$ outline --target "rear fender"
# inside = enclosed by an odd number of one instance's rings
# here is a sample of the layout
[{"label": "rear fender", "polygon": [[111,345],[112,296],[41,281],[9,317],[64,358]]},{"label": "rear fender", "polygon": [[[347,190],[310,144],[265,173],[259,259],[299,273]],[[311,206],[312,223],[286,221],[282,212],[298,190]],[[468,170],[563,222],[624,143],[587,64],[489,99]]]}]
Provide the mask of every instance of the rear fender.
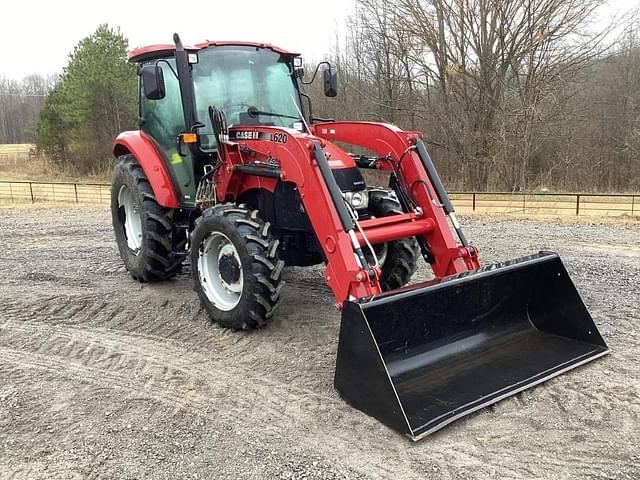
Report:
[{"label": "rear fender", "polygon": [[178,196],[170,175],[160,153],[148,135],[141,131],[127,131],[120,134],[113,143],[113,152],[116,157],[129,154],[134,156],[142,168],[146,176],[150,183],[157,201],[161,205],[168,208],[179,208]]}]

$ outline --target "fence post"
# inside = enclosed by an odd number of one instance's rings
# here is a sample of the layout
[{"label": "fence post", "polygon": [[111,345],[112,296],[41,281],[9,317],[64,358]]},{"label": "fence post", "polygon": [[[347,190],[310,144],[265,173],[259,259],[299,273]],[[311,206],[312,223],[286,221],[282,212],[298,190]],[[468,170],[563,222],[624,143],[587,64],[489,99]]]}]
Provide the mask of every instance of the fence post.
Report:
[{"label": "fence post", "polygon": [[576,195],[576,216],[579,216],[580,206],[580,195]]},{"label": "fence post", "polygon": [[475,213],[476,207],[476,192],[473,192],[472,195],[472,211],[474,211]]},{"label": "fence post", "polygon": [[11,182],[9,183],[10,195],[11,203],[14,203],[12,188],[12,186]]},{"label": "fence post", "polygon": [[32,182],[29,182],[29,186],[31,201],[33,205],[35,203],[34,198],[33,190],[32,186]]},{"label": "fence post", "polygon": [[635,201],[635,196],[632,196],[632,203],[631,212],[631,216],[634,217]]},{"label": "fence post", "polygon": [[77,185],[78,184],[74,183],[74,189],[76,204],[80,203],[78,201],[78,196]]},{"label": "fence post", "polygon": [[526,194],[523,194],[523,213],[526,213]]}]

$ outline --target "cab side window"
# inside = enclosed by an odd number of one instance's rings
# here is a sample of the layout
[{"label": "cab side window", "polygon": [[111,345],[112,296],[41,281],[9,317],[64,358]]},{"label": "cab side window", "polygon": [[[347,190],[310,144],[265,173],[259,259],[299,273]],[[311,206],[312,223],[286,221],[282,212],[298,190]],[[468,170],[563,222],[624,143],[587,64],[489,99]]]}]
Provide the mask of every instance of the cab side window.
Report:
[{"label": "cab side window", "polygon": [[168,152],[173,152],[177,153],[175,141],[176,136],[184,130],[184,122],[178,81],[167,64],[168,61],[173,68],[176,62],[171,58],[170,60],[158,62],[163,70],[166,94],[164,98],[159,100],[150,100],[145,97],[142,91],[140,96],[141,100],[143,124],[142,130],[154,139],[163,149],[170,159],[172,155]]},{"label": "cab side window", "polygon": [[[183,204],[188,207],[195,200],[195,185],[193,174],[191,156],[186,148],[182,150],[187,156],[182,156],[177,152],[176,137],[185,130],[184,119],[178,80],[170,68],[175,69],[175,60],[171,58],[157,62],[163,71],[165,87],[165,97],[159,100],[148,100],[144,94],[142,83],[140,87],[141,114],[143,121],[141,129],[155,141],[164,154],[168,162],[167,167],[171,170],[175,185],[179,189]],[[144,65],[150,65],[157,64],[155,60]]]}]

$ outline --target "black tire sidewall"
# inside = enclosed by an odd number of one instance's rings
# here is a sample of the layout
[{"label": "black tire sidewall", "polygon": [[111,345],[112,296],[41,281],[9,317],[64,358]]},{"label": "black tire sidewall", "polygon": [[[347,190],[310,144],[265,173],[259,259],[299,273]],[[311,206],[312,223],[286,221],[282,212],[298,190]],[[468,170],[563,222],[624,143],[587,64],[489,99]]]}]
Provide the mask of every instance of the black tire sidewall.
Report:
[{"label": "black tire sidewall", "polygon": [[[251,255],[244,239],[240,234],[231,220],[221,215],[212,214],[202,217],[193,233],[191,240],[191,269],[194,288],[208,313],[215,321],[224,327],[236,329],[244,327],[238,318],[246,318],[248,324],[250,316],[250,312],[254,307],[253,293],[257,288]],[[227,236],[236,249],[240,258],[243,280],[243,288],[239,302],[233,309],[226,311],[218,309],[208,298],[201,284],[198,260],[201,247],[212,232],[219,232]]]},{"label": "black tire sidewall", "polygon": [[[131,170],[125,167],[127,158],[123,158],[116,165],[113,172],[111,203],[112,221],[114,228],[117,246],[121,257],[128,271],[137,279],[141,279],[144,275],[144,269],[147,262],[148,240],[148,234],[146,226],[146,214],[144,206],[144,195],[140,190]],[[127,243],[125,228],[123,224],[124,214],[118,203],[118,197],[122,186],[126,186],[133,194],[138,204],[141,217],[142,235],[141,246],[137,253],[132,252]]]}]

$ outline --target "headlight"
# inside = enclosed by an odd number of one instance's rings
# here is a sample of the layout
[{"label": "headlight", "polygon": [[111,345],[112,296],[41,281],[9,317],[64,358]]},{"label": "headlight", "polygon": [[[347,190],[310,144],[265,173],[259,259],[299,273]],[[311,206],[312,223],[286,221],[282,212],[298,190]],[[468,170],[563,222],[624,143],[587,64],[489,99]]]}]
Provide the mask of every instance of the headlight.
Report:
[{"label": "headlight", "polygon": [[355,192],[344,192],[344,196],[347,202],[356,210],[362,210],[368,208],[368,195],[366,191],[357,191]]}]

